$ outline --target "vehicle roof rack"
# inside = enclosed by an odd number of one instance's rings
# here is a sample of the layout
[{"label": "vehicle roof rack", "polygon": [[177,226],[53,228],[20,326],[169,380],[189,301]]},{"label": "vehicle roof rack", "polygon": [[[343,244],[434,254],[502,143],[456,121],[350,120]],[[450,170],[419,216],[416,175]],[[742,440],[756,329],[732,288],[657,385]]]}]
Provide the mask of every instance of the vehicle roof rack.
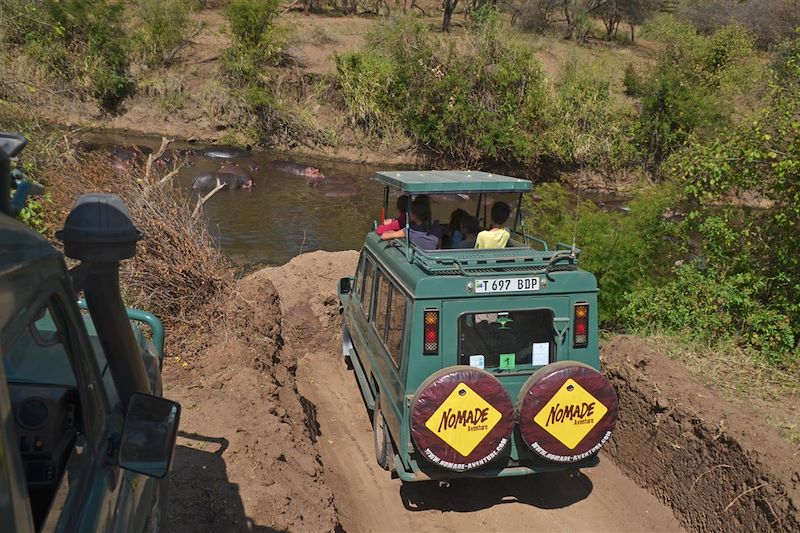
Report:
[{"label": "vehicle roof rack", "polygon": [[532,187],[532,182],[528,180],[480,171],[431,171],[380,171],[375,174],[373,179],[387,186],[399,189],[405,193],[414,194],[443,194],[466,193],[520,193],[529,192]]},{"label": "vehicle roof rack", "polygon": [[[580,250],[576,249],[571,257],[567,257],[574,252],[560,244],[556,250],[536,250],[525,246],[490,249],[440,250],[426,251],[411,243],[411,262],[432,275],[457,275],[472,276],[507,272],[518,273],[542,273],[566,270],[574,270]],[[555,256],[567,261],[554,264]],[[398,249],[402,254],[403,248],[396,243]]]}]

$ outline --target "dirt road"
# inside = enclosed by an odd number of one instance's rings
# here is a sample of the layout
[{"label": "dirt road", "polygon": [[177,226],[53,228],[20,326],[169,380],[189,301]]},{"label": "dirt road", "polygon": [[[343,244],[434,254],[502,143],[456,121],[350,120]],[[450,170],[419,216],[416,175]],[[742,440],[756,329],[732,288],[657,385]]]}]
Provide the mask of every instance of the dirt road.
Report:
[{"label": "dirt road", "polygon": [[432,483],[403,484],[378,467],[374,459],[371,424],[352,372],[347,370],[342,359],[335,289],[336,279],[353,273],[357,257],[355,252],[316,252],[297,257],[283,267],[265,269],[254,275],[269,277],[279,292],[283,309],[285,349],[294,351],[298,362],[297,379],[299,392],[316,406],[317,437],[325,471],[326,484],[333,490],[341,524],[348,531],[590,531],[674,531],[682,529],[671,512],[646,491],[628,479],[607,459],[600,466],[575,476],[549,475],[488,481],[465,481],[441,488]]}]

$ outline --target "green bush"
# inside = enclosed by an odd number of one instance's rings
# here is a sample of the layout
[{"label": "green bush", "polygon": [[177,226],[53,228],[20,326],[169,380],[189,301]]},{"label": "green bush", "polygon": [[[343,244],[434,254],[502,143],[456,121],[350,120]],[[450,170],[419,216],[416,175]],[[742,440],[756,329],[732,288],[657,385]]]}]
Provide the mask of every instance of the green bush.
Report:
[{"label": "green bush", "polygon": [[[399,119],[405,132],[420,145],[461,163],[494,162],[519,165],[531,165],[548,149],[550,125],[556,120],[554,103],[539,65],[530,49],[513,45],[505,40],[496,16],[488,16],[472,25],[468,48],[461,52],[430,33],[428,29],[409,17],[378,24],[368,37],[370,52],[359,52],[342,56],[338,61],[333,83],[350,121],[373,133]],[[365,110],[372,119],[379,118],[376,124],[366,121]],[[367,74],[383,77],[379,79],[364,79]]]},{"label": "green bush", "polygon": [[674,279],[666,283],[645,287],[626,295],[627,304],[621,309],[620,316],[624,322],[637,331],[647,333],[665,331],[687,335],[693,340],[717,342],[726,339],[738,339],[743,346],[761,353],[770,363],[782,363],[794,358],[795,338],[788,318],[779,312],[764,306],[758,299],[766,287],[764,278],[746,272],[727,276],[711,270],[701,271],[693,265],[683,265],[675,271]]},{"label": "green bush", "polygon": [[643,89],[643,83],[641,77],[637,72],[633,64],[629,62],[624,71],[623,84],[625,88],[625,94],[631,97],[638,97],[642,95]]},{"label": "green bush", "polygon": [[628,124],[634,119],[629,111],[624,110],[613,101],[610,92],[610,80],[603,64],[580,62],[572,55],[561,69],[561,77],[556,86],[559,119],[553,130],[555,154],[566,166],[592,169],[608,179],[612,179],[622,170],[631,166],[637,154],[631,143]]},{"label": "green bush", "polygon": [[232,0],[225,9],[224,14],[230,25],[232,40],[232,45],[223,56],[223,64],[229,79],[239,86],[244,86],[254,83],[262,87],[266,82],[264,69],[278,65],[284,61],[284,51],[286,44],[286,32],[274,23],[278,14],[279,0]]},{"label": "green bush", "polygon": [[35,3],[22,0],[6,0],[2,15],[5,40],[10,44],[20,46],[23,51],[45,67],[62,82],[80,93],[91,95],[106,107],[114,107],[130,88],[130,81],[127,74],[128,60],[128,43],[120,23],[123,5],[102,0],[45,0]]},{"label": "green bush", "polygon": [[192,3],[188,0],[133,0],[132,8],[135,15],[136,25],[134,36],[134,44],[143,63],[150,67],[158,66],[170,62],[175,51],[188,39],[191,26],[190,14],[192,9]]},{"label": "green bush", "polygon": [[666,166],[670,176],[685,187],[686,193],[693,201],[693,209],[689,215],[690,229],[699,237],[700,251],[719,278],[732,279],[748,276],[753,278],[751,297],[758,305],[759,314],[754,313],[752,319],[759,327],[749,335],[776,353],[782,353],[777,338],[788,339],[788,334],[773,323],[787,324],[796,344],[800,336],[800,273],[797,252],[800,246],[800,125],[797,120],[800,108],[800,43],[788,43],[776,57],[772,88],[756,118],[732,127],[714,140],[697,139],[671,157]]},{"label": "green bush", "polygon": [[599,298],[600,320],[605,327],[625,326],[624,318],[619,314],[627,301],[628,294],[668,275],[673,264],[685,251],[682,224],[667,221],[662,214],[669,208],[674,208],[679,198],[676,191],[665,186],[644,190],[630,201],[630,214],[603,210],[590,201],[577,199],[560,184],[552,183],[536,186],[535,193],[543,199],[536,201],[526,199],[526,207],[533,222],[528,232],[539,236],[551,243],[558,242],[571,243],[574,238],[581,251],[580,266],[596,275],[600,289]]},{"label": "green bush", "polygon": [[673,153],[695,137],[712,139],[727,127],[735,110],[731,102],[737,102],[746,108],[748,99],[741,97],[755,92],[755,87],[761,82],[759,74],[761,70],[754,48],[754,38],[750,32],[735,24],[723,27],[708,36],[700,35],[690,23],[678,21],[669,15],[655,18],[644,30],[649,37],[663,42],[664,47],[657,64],[641,82],[635,80],[633,71],[626,73],[625,83],[629,93],[642,97],[642,109],[638,128],[637,143],[644,156],[645,165],[652,175],[659,176],[662,163]]},{"label": "green bush", "polygon": [[392,60],[376,53],[367,51],[359,53],[350,52],[336,56],[336,80],[346,115],[352,126],[360,127],[369,135],[375,137],[389,137],[401,129],[399,123],[399,116],[390,99],[396,79],[396,63]]}]

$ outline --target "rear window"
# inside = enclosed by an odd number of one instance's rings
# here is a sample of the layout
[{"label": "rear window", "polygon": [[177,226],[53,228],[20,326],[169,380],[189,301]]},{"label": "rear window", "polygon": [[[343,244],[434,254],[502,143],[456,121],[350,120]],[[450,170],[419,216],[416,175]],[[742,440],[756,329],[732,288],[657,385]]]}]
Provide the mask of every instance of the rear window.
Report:
[{"label": "rear window", "polygon": [[554,360],[554,337],[553,312],[548,309],[463,314],[459,319],[459,364],[475,366],[481,368],[512,371],[521,367],[526,368],[545,365]]}]

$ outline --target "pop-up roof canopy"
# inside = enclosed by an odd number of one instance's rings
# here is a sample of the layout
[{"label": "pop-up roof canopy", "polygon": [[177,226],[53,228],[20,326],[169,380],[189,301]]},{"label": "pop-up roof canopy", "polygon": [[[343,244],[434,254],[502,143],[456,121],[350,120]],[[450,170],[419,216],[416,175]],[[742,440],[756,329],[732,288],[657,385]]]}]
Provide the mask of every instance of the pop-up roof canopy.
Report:
[{"label": "pop-up roof canopy", "polygon": [[380,171],[375,174],[374,179],[388,186],[399,189],[408,194],[442,194],[465,193],[521,193],[530,191],[532,187],[532,182],[527,180],[479,171]]}]

